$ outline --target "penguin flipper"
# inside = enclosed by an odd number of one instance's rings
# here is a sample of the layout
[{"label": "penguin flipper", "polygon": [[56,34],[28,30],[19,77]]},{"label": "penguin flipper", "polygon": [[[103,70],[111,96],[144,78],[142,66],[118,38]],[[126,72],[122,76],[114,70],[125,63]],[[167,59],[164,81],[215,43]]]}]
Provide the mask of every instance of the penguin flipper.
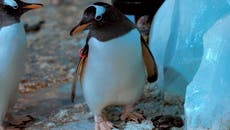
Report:
[{"label": "penguin flipper", "polygon": [[86,45],[81,51],[81,55],[80,53],[81,57],[80,60],[76,68],[76,70],[74,74],[72,85],[71,96],[71,100],[73,103],[76,95],[76,87],[77,81],[79,78],[81,82],[81,78],[82,78],[85,65],[85,62],[87,58],[88,52],[88,45]]},{"label": "penguin flipper", "polygon": [[[77,70],[76,70],[74,74],[72,85],[71,90],[71,100],[74,104],[74,100],[76,95],[76,85],[78,77]],[[77,67],[78,69],[78,66]]]},{"label": "penguin flipper", "polygon": [[76,70],[74,74],[72,85],[71,94],[71,100],[73,103],[76,95],[76,88],[77,80],[80,79],[80,82],[82,77],[85,64],[85,62],[86,58],[81,58],[77,66]]},{"label": "penguin flipper", "polygon": [[152,82],[156,81],[158,77],[157,66],[154,58],[148,46],[142,37],[141,36],[142,46],[142,52],[143,58],[146,68],[148,76],[147,78],[148,82],[152,83]]}]

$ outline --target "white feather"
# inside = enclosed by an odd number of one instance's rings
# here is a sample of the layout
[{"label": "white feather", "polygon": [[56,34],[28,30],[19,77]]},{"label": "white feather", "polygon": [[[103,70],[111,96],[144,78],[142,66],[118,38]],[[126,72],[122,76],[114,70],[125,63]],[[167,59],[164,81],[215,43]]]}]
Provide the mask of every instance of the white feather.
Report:
[{"label": "white feather", "polygon": [[96,11],[95,18],[98,16],[102,16],[105,12],[106,10],[103,6],[93,5],[92,6],[96,8]]},{"label": "white feather", "polygon": [[4,0],[4,4],[7,5],[8,5],[12,7],[18,7],[18,4],[13,0]]},{"label": "white feather", "polygon": [[124,105],[131,104],[138,100],[142,94],[144,86],[146,82],[146,78],[145,69],[142,57],[141,44],[140,35],[136,28],[128,33],[122,36],[109,41],[103,42],[100,41],[95,38],[90,38],[89,43],[89,52],[83,80],[82,82],[84,94],[87,102],[91,110],[95,114],[100,114],[101,110],[105,107],[109,105],[116,105],[114,104]]},{"label": "white feather", "polygon": [[25,32],[22,24],[20,23],[16,23],[9,26],[3,27],[0,30],[0,125],[2,122],[5,114],[9,106],[12,102],[17,94],[17,88],[20,78],[22,75],[24,68],[24,64],[26,57],[25,58],[26,48],[26,41]]}]

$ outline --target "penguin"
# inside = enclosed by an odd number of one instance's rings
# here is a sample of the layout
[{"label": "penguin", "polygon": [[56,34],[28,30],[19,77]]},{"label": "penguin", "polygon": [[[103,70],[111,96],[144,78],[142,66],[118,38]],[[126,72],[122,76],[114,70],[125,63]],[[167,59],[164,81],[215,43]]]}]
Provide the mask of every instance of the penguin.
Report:
[{"label": "penguin", "polygon": [[3,128],[3,124],[4,118],[9,107],[9,106],[13,105],[13,103],[15,99],[15,95],[17,95],[17,87],[21,77],[23,73],[25,60],[26,58],[26,36],[25,31],[23,25],[20,21],[20,19],[21,15],[28,11],[33,9],[37,9],[42,7],[42,4],[25,3],[25,2],[18,0],[0,0],[0,63],[1,61],[0,68],[0,126],[2,130]]},{"label": "penguin", "polygon": [[[85,9],[81,21],[71,30],[70,35],[73,36],[85,30],[89,30],[85,45],[80,52],[81,57],[77,69],[76,75],[75,75],[80,82],[83,89],[83,93],[87,104],[94,115],[95,125],[95,130],[109,130],[115,127],[114,125],[106,119],[102,112],[105,107],[112,105],[119,105],[124,106],[124,110],[121,116],[121,120],[130,120],[138,122],[144,119],[144,116],[134,111],[134,105],[140,98],[143,93],[144,87],[147,82],[152,82],[156,81],[158,76],[157,71],[157,67],[154,58],[136,26],[124,15],[118,10],[109,4],[101,2],[96,2]],[[72,95],[72,101],[74,97],[75,85],[77,80],[74,79]]]}]

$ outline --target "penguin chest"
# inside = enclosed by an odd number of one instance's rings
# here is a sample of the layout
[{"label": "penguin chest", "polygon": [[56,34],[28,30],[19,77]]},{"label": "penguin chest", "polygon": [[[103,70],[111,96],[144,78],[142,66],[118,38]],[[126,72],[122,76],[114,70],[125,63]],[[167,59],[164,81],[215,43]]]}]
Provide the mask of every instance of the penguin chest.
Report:
[{"label": "penguin chest", "polygon": [[95,38],[90,38],[89,43],[89,52],[86,64],[83,78],[82,83],[85,97],[90,106],[97,106],[97,104],[102,105],[100,106],[105,106],[113,104],[127,104],[135,101],[139,98],[142,93],[145,82],[146,77],[145,76],[145,72],[141,49],[141,42],[139,32],[135,29],[127,34],[118,38],[113,39],[109,41],[103,42],[100,41]]},{"label": "penguin chest", "polygon": [[8,106],[8,102],[10,102],[10,100],[14,100],[14,97],[20,77],[21,76],[24,69],[24,62],[26,58],[25,56],[26,42],[24,29],[22,25],[23,24],[18,23],[16,24],[12,24],[12,25],[0,28],[0,63],[1,61],[0,68],[0,105],[1,103],[0,107],[0,119],[4,114],[4,113]]},{"label": "penguin chest", "polygon": [[[20,72],[23,68],[22,69],[25,59],[26,59],[25,55],[26,47],[26,37],[24,29],[22,24],[21,23],[17,23],[9,26],[4,27],[0,29],[0,62],[1,60],[0,69],[0,80],[4,78],[6,78],[7,74],[9,76],[17,75],[16,71],[17,72]],[[10,74],[13,73],[12,75]]]}]

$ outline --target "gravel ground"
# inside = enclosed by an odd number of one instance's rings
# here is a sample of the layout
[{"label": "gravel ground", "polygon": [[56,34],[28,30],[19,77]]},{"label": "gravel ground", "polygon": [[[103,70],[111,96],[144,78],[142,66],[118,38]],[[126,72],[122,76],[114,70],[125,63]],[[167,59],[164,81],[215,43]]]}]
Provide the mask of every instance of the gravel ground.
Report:
[{"label": "gravel ground", "polygon": [[57,4],[53,4],[43,1],[45,7],[40,10],[30,12],[23,16],[23,21],[29,24],[35,24],[43,19],[46,22],[40,31],[36,33],[29,33],[27,37],[28,41],[28,47],[29,53],[27,59],[26,68],[26,72],[22,80],[21,84],[19,88],[21,93],[28,93],[35,92],[41,88],[57,86],[71,80],[73,71],[72,69],[79,59],[77,52],[80,47],[79,41],[86,36],[84,35],[79,35],[75,37],[70,37],[69,32],[73,26],[77,24],[81,17],[84,8],[92,2],[88,1],[74,1],[76,2],[67,1]]},{"label": "gravel ground", "polygon": [[[93,119],[93,115],[89,111],[80,92],[78,92],[77,101],[74,105],[69,100],[71,82],[75,66],[79,59],[78,55],[78,51],[84,42],[85,34],[81,34],[75,37],[70,37],[69,32],[73,26],[77,24],[81,17],[84,8],[94,1],[92,0],[74,0],[76,1],[68,0],[63,1],[55,0],[49,1],[45,0],[41,0],[45,6],[40,10],[30,12],[23,16],[23,22],[30,24],[35,24],[44,19],[45,22],[40,31],[33,33],[28,33],[27,37],[28,43],[27,45],[28,49],[28,54],[25,74],[22,78],[19,89],[21,95],[18,99],[16,104],[12,110],[16,115],[24,115],[28,114],[35,117],[35,121],[27,125],[25,129],[30,130],[45,130],[49,129],[58,130],[69,130],[73,129],[82,130],[92,130],[94,126]],[[121,107],[111,107],[106,109],[105,112],[107,116],[119,129],[134,130],[151,130],[153,127],[150,119],[161,114],[166,114],[182,116],[183,114],[183,107],[181,102],[176,102],[170,103],[161,101],[157,89],[146,90],[145,94],[145,98],[138,103],[136,109],[146,115],[147,119],[140,124],[129,122],[127,123],[120,121],[119,116],[121,112]],[[109,0],[103,0],[105,2],[110,2]]]}]

